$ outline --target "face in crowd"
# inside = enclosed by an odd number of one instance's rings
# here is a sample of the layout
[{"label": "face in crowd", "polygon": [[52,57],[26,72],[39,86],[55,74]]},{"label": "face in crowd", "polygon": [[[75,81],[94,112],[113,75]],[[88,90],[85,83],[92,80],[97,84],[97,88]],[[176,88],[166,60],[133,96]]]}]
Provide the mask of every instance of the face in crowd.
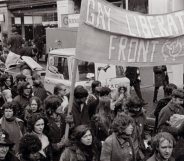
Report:
[{"label": "face in crowd", "polygon": [[37,111],[38,109],[38,105],[35,99],[34,98],[31,102],[31,110],[33,113]]},{"label": "face in crowd", "polygon": [[31,85],[28,84],[26,87],[25,89],[24,87],[24,91],[23,91],[26,96],[29,96],[31,93],[31,88],[32,90]]},{"label": "face in crowd", "polygon": [[132,124],[131,123],[126,127],[125,132],[125,134],[128,135],[132,135],[134,129]]},{"label": "face in crowd", "polygon": [[6,119],[9,119],[13,117],[13,109],[9,108],[6,108],[4,111],[4,115]]},{"label": "face in crowd", "polygon": [[35,124],[34,125],[34,132],[36,132],[38,134],[42,134],[44,129],[45,123],[43,119],[42,118],[38,120],[37,120]]},{"label": "face in crowd", "polygon": [[81,137],[81,141],[84,145],[88,146],[92,144],[92,135],[90,130],[87,130],[85,134]]},{"label": "face in crowd", "polygon": [[0,160],[4,160],[9,150],[9,146],[4,145],[0,145]]},{"label": "face in crowd", "polygon": [[173,149],[173,142],[172,142],[168,140],[163,138],[164,139],[160,139],[159,148],[158,146],[158,151],[162,159],[163,158],[165,160],[167,160],[171,157]]}]

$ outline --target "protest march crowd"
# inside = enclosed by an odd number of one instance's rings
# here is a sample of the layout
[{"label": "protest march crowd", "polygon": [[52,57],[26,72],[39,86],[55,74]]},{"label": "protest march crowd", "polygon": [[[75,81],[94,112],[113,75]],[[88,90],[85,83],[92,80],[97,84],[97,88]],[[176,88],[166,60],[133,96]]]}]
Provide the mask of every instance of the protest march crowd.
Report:
[{"label": "protest march crowd", "polygon": [[[153,101],[156,105],[154,113],[155,117],[154,127],[150,131],[146,129],[146,122],[147,118],[144,106],[147,104],[143,98],[141,93],[140,82],[140,73],[138,67],[126,67],[125,75],[130,81],[130,86],[134,88],[135,94],[127,90],[127,86],[122,82],[119,83],[117,88],[113,90],[106,86],[102,86],[100,81],[96,80],[92,82],[90,91],[81,85],[75,86],[71,112],[68,112],[69,108],[70,93],[68,93],[67,87],[62,84],[56,84],[53,91],[46,91],[39,74],[32,74],[27,65],[23,64],[20,68],[20,72],[15,77],[1,68],[0,81],[0,161],[176,161],[184,161],[184,90],[169,82],[166,65],[156,66],[153,67],[155,85]],[[40,47],[32,42],[31,46],[21,46],[25,43],[22,37],[17,33],[16,28],[12,27],[12,34],[8,37],[5,33],[3,36],[2,45],[2,49],[0,57],[1,64],[9,65],[8,54],[14,53],[20,56],[29,56],[36,60],[39,60],[38,52]],[[164,98],[157,100],[158,90],[163,85],[164,94]],[[27,78],[26,74],[30,74],[33,83],[31,85]],[[69,133],[67,133],[67,127],[69,127]]]}]

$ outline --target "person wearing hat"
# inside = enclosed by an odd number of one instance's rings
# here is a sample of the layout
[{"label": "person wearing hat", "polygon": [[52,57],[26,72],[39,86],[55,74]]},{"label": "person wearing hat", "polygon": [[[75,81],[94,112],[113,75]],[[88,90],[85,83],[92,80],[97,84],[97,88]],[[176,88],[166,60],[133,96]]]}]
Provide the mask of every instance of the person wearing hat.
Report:
[{"label": "person wearing hat", "polygon": [[0,127],[0,161],[19,161],[17,157],[14,154],[12,150],[12,148],[14,144],[14,143],[9,140],[9,136],[7,132]]},{"label": "person wearing hat", "polygon": [[172,126],[170,122],[171,119],[174,114],[184,115],[184,109],[183,105],[184,97],[184,90],[182,89],[176,89],[174,90],[173,91],[171,97],[172,95],[172,97],[168,104],[160,111],[158,119],[158,132],[168,132],[172,134],[176,139],[176,146],[174,152],[174,157],[176,158],[180,157],[183,153],[184,147],[184,137],[183,133],[184,129],[184,126],[176,127],[177,126]]}]

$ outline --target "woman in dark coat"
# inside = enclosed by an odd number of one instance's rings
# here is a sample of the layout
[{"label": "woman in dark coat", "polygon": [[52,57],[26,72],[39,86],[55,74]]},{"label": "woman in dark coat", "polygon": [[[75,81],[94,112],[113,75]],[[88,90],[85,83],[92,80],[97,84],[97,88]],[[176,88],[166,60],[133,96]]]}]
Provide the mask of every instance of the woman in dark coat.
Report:
[{"label": "woman in dark coat", "polygon": [[89,126],[85,125],[80,125],[76,127],[72,133],[71,138],[71,145],[65,149],[63,153],[61,154],[60,161],[80,161],[78,160],[85,161],[97,161],[99,160],[100,150],[100,146],[97,145],[100,145],[96,143],[94,137],[93,137],[90,129]]},{"label": "woman in dark coat", "polygon": [[42,103],[40,99],[41,98],[39,98],[35,96],[34,96],[30,98],[29,104],[30,105],[26,106],[25,111],[25,118],[24,118],[26,121],[31,117],[33,113],[44,113]]},{"label": "woman in dark coat", "polygon": [[92,129],[94,133],[95,137],[101,141],[104,141],[109,135],[110,128],[112,121],[113,120],[111,111],[110,106],[110,98],[106,97],[101,97],[99,101],[99,103],[96,110],[96,114],[92,117],[91,123]]}]

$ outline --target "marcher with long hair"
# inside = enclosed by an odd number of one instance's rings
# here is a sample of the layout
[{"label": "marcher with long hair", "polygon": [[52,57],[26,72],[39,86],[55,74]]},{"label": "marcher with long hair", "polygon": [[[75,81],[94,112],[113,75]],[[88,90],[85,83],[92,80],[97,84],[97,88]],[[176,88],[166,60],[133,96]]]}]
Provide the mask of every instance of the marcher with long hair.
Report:
[{"label": "marcher with long hair", "polygon": [[112,125],[112,129],[113,133],[105,140],[102,146],[102,150],[101,154],[100,161],[137,161],[138,151],[139,150],[138,146],[138,142],[135,136],[134,137],[135,133],[134,134],[135,128],[134,121],[130,116],[123,114],[125,113],[119,113],[113,121]]},{"label": "marcher with long hair", "polygon": [[153,139],[152,142],[152,147],[154,154],[146,161],[175,161],[175,160],[172,156],[173,149],[175,145],[175,140],[173,136],[169,133],[165,132],[161,132],[157,134],[156,135]]},{"label": "marcher with long hair", "polygon": [[145,111],[143,107],[144,104],[143,103],[137,96],[132,96],[126,101],[125,105],[126,107],[126,111],[125,111],[127,115],[131,116],[134,120],[134,121],[136,128],[136,136],[138,140],[139,144],[139,158],[140,156],[142,160],[144,157],[143,151],[144,153],[146,149],[146,148],[144,144],[144,140],[145,136],[144,129],[146,120],[146,116]]},{"label": "marcher with long hair", "polygon": [[18,89],[19,94],[13,99],[18,105],[19,103],[19,105],[21,109],[20,111],[21,111],[20,115],[18,117],[22,119],[24,119],[25,109],[26,107],[29,103],[29,101],[32,96],[32,88],[29,82],[23,82],[19,84]]},{"label": "marcher with long hair", "polygon": [[108,97],[102,97],[101,99],[100,97],[99,103],[96,110],[96,114],[92,117],[91,122],[92,129],[94,132],[95,137],[101,141],[104,141],[109,135],[110,127],[113,119],[112,117],[112,113],[110,107],[110,98]]},{"label": "marcher with long hair", "polygon": [[3,105],[4,116],[0,119],[0,124],[3,129],[8,132],[9,136],[9,139],[15,144],[13,148],[16,154],[18,152],[19,142],[24,133],[24,124],[23,120],[20,119],[16,117],[16,113],[17,105],[15,102],[8,102]]},{"label": "marcher with long hair", "polygon": [[88,125],[79,125],[72,131],[71,138],[71,145],[65,149],[63,153],[61,154],[60,161],[80,161],[78,160],[87,161],[97,161],[99,160],[100,148],[100,143],[99,145],[96,141],[95,143],[95,139],[92,135],[91,129],[90,129]]},{"label": "marcher with long hair", "polygon": [[29,105],[27,107],[26,105],[25,111],[25,115],[24,120],[28,120],[29,118],[30,117],[31,117],[33,113],[44,113],[42,103],[39,97],[34,96],[32,97],[31,97],[29,101]]},{"label": "marcher with long hair", "polygon": [[[47,116],[48,122],[49,131],[48,132],[48,136],[53,149],[53,159],[54,161],[58,161],[60,157],[62,151],[67,143],[64,139],[65,127],[67,118],[66,115],[63,110],[61,104],[62,106],[62,101],[58,96],[54,95],[51,95],[47,97],[44,102],[44,108]],[[71,123],[73,119],[71,117]]]},{"label": "marcher with long hair", "polygon": [[11,89],[12,93],[12,97],[14,98],[19,94],[18,91],[18,87],[22,82],[26,82],[26,76],[21,73],[22,74],[17,74],[15,78],[14,83]]},{"label": "marcher with long hair", "polygon": [[42,146],[41,150],[39,152],[45,157],[45,161],[52,161],[52,150],[51,145],[49,139],[46,134],[47,134],[48,128],[47,124],[47,120],[45,116],[39,113],[36,113],[32,115],[27,122],[27,130],[28,132],[33,134],[37,136],[38,136],[39,140],[40,139]]}]

